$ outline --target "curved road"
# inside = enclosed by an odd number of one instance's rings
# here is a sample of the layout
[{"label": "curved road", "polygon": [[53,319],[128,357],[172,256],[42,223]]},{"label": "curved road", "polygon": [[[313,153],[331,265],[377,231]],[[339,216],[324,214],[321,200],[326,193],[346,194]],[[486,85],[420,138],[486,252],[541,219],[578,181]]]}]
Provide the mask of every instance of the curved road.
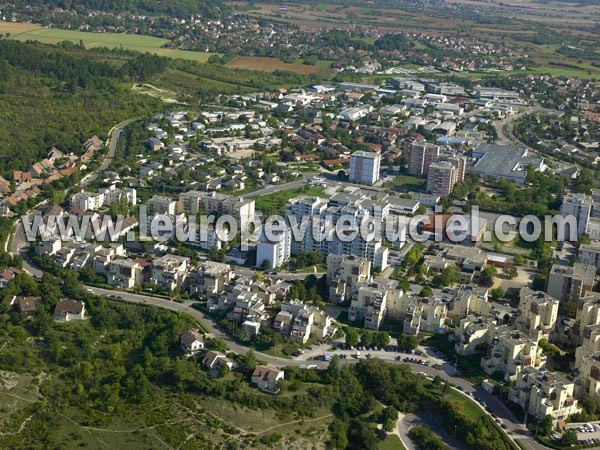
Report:
[{"label": "curved road", "polygon": [[[513,439],[521,441],[527,449],[536,450],[546,450],[547,448],[536,442],[524,425],[519,422],[501,400],[485,391],[480,387],[467,380],[453,376],[443,371],[427,366],[409,364],[412,370],[417,373],[421,372],[428,376],[433,377],[437,375],[456,386],[462,388],[464,392],[472,392],[478,397],[487,403],[498,416],[504,419],[509,434]],[[138,304],[146,304],[188,314],[202,323],[202,325],[211,336],[221,338],[226,341],[229,348],[235,353],[244,354],[248,351],[248,347],[240,344],[211,317],[204,313],[192,307],[192,300],[181,303],[131,293],[86,286],[87,289],[95,294],[114,298],[118,296],[118,300]],[[282,358],[255,351],[256,357],[274,367],[295,366],[313,364],[321,368],[326,368],[329,363],[321,360],[306,360],[306,355],[293,359]],[[374,356],[389,362],[396,362],[396,356],[406,356],[395,352],[373,351]],[[332,350],[331,353],[348,355],[348,358],[340,361],[347,363],[352,363],[358,361],[350,355],[355,352],[350,351]]]}]

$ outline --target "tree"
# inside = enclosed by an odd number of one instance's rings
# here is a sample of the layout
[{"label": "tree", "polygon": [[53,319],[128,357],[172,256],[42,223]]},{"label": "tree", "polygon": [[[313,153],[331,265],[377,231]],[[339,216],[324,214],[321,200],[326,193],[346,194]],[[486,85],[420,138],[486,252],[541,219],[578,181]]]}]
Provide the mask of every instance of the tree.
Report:
[{"label": "tree", "polygon": [[429,297],[433,295],[433,291],[431,287],[427,286],[424,286],[419,295],[422,297]]},{"label": "tree", "polygon": [[509,278],[512,279],[518,276],[518,272],[516,267],[513,263],[508,263],[504,266],[503,270],[503,274]]},{"label": "tree", "polygon": [[490,292],[492,298],[496,300],[502,299],[504,296],[504,290],[500,287],[493,289]]},{"label": "tree", "polygon": [[570,447],[576,445],[578,441],[577,432],[571,429],[569,429],[564,432],[561,440],[561,444],[565,447]]},{"label": "tree", "polygon": [[373,333],[372,333],[368,331],[364,331],[361,335],[360,340],[361,345],[364,345],[365,347],[369,347],[375,344]]},{"label": "tree", "polygon": [[388,345],[390,341],[390,337],[388,333],[386,332],[382,332],[380,331],[375,334],[374,340],[374,344],[380,348],[384,348]]},{"label": "tree", "polygon": [[379,419],[382,424],[384,431],[390,432],[394,429],[396,422],[398,419],[398,410],[394,406],[390,406],[382,410],[381,414]]},{"label": "tree", "polygon": [[491,287],[494,282],[494,278],[497,274],[497,270],[494,266],[488,265],[481,272],[479,278],[479,285],[486,287]]},{"label": "tree", "polygon": [[345,331],[346,335],[346,339],[345,341],[348,346],[354,347],[358,345],[359,339],[359,335],[355,328],[349,327],[347,327]]},{"label": "tree", "polygon": [[546,415],[540,425],[539,432],[546,436],[550,434],[552,432],[553,426],[553,421],[552,416],[548,415]]}]

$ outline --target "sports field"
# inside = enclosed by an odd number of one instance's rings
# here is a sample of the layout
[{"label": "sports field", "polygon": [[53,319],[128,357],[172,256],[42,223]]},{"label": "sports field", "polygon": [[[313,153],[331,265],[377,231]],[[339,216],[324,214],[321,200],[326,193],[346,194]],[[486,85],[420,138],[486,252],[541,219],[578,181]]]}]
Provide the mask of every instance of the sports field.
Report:
[{"label": "sports field", "polygon": [[179,58],[206,62],[211,53],[178,50],[174,49],[162,48],[169,40],[148,36],[119,33],[96,33],[47,28],[38,25],[27,23],[0,22],[0,34],[6,35],[10,33],[9,37],[20,41],[35,40],[43,43],[54,44],[64,41],[70,41],[76,43],[82,42],[87,48],[102,47],[112,48],[120,47],[124,49],[142,52],[148,52],[162,56],[174,58]]}]

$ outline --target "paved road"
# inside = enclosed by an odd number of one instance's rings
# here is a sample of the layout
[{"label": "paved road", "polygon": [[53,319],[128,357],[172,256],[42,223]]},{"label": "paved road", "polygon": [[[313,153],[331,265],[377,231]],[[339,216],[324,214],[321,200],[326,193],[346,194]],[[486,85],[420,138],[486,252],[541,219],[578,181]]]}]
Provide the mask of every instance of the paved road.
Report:
[{"label": "paved road", "polygon": [[[477,397],[485,401],[498,416],[504,419],[508,432],[516,439],[521,439],[527,448],[533,450],[547,449],[534,441],[525,426],[519,423],[510,410],[495,396],[490,394],[467,380],[448,374],[452,372],[451,364],[445,364],[445,371],[441,371],[432,367],[414,364],[409,364],[412,371],[432,377],[437,375],[455,385],[462,388],[463,392],[471,392]],[[212,318],[204,313],[192,307],[193,302],[189,301],[183,303],[179,303],[157,298],[153,298],[126,292],[121,292],[88,286],[86,288],[95,294],[112,297],[119,296],[119,300],[139,304],[146,304],[188,314],[201,322],[203,326],[211,336],[224,339],[233,352],[244,354],[248,351],[247,347],[238,343]],[[280,368],[286,366],[297,366],[313,364],[320,368],[326,368],[329,363],[325,361],[309,359],[317,353],[328,351],[328,346],[321,346],[320,348],[299,358],[289,359],[277,357],[260,352],[256,352],[256,356],[267,364]],[[372,352],[361,352],[362,354],[371,353],[376,357],[392,362],[397,363],[396,357],[400,355],[402,360],[406,355],[386,351]],[[331,354],[347,354],[349,358],[341,360],[344,363],[354,363],[359,360],[351,356],[355,352],[348,350],[331,350]]]},{"label": "paved road", "polygon": [[317,173],[303,173],[301,180],[294,181],[282,184],[276,185],[270,185],[256,191],[250,192],[242,195],[243,197],[250,198],[269,194],[280,191],[303,187],[310,180],[315,176],[320,175]]},{"label": "paved road", "polygon": [[119,124],[114,127],[109,131],[109,135],[108,150],[103,162],[97,171],[88,175],[83,179],[79,185],[79,187],[84,188],[97,178],[98,174],[108,169],[114,157],[118,144],[121,133],[125,127],[136,119],[130,119]]}]

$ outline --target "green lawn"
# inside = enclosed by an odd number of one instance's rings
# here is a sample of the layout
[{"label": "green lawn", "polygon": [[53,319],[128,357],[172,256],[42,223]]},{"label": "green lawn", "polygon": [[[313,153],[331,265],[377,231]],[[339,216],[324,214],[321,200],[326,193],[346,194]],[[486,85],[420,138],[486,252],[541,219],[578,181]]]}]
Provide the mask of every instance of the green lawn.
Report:
[{"label": "green lawn", "polygon": [[418,177],[407,175],[399,175],[394,178],[392,184],[395,188],[399,188],[408,191],[417,191],[422,190],[426,183],[426,180]]},{"label": "green lawn", "polygon": [[385,440],[378,444],[378,450],[406,450],[402,443],[397,435],[392,434],[388,434]]},{"label": "green lawn", "polygon": [[475,421],[486,414],[476,405],[474,401],[454,389],[450,389],[448,393],[444,396],[449,400],[454,401],[462,405],[465,416]]},{"label": "green lawn", "polygon": [[309,187],[307,188],[297,188],[278,191],[270,194],[254,197],[255,201],[255,208],[258,210],[272,212],[273,210],[282,215],[285,211],[285,206],[289,200],[295,197],[304,195],[311,196],[323,196],[325,188],[319,187]]},{"label": "green lawn", "polygon": [[[120,47],[124,49],[142,52],[148,52],[167,57],[187,59],[206,63],[211,53],[178,50],[174,49],[162,48],[169,40],[149,36],[119,33],[96,33],[38,27],[38,28],[26,30],[20,33],[12,33],[10,38],[22,41],[32,40],[50,44],[55,44],[64,41],[70,41],[77,44],[81,42],[88,48],[103,47],[113,48]],[[2,33],[5,25],[0,22],[0,33]]]}]

